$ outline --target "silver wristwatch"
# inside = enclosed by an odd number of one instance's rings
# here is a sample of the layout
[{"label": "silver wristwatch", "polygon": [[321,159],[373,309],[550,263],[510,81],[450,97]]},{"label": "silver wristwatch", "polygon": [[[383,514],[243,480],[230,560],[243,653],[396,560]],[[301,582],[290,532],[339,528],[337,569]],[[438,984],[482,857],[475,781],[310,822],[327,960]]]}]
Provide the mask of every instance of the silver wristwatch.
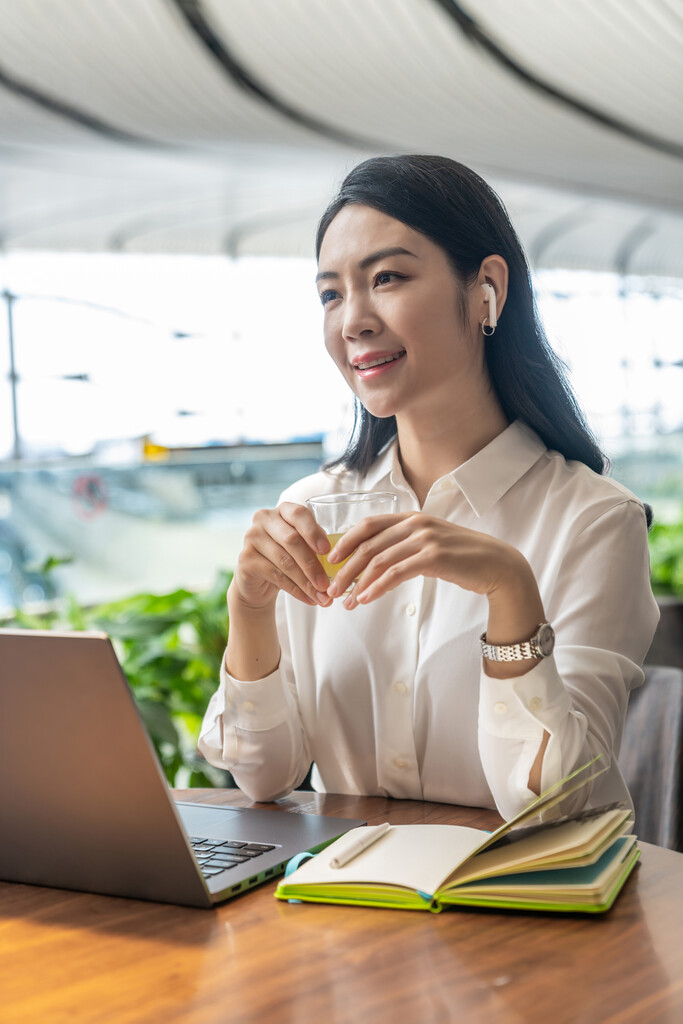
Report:
[{"label": "silver wristwatch", "polygon": [[482,634],[480,638],[482,653],[485,658],[495,661],[513,661],[537,658],[544,658],[550,656],[554,650],[555,636],[552,626],[545,622],[540,625],[532,638],[525,642],[508,645],[491,645],[487,643],[486,633]]}]

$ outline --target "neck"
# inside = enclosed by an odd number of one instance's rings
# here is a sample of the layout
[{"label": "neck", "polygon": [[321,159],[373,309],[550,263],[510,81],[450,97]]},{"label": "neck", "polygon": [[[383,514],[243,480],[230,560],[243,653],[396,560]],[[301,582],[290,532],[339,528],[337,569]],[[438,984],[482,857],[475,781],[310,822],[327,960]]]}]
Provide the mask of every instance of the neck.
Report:
[{"label": "neck", "polygon": [[460,466],[488,444],[509,425],[493,389],[488,389],[485,396],[477,395],[474,400],[461,405],[452,400],[449,409],[440,408],[431,410],[427,416],[397,416],[397,427],[400,458],[404,476],[414,491],[422,507],[432,485],[441,477]]}]

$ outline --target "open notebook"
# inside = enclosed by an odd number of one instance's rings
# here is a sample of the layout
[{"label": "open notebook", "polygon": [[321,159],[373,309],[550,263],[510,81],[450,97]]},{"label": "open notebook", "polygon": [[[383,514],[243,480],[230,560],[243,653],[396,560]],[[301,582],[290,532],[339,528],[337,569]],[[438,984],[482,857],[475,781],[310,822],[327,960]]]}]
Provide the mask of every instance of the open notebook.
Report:
[{"label": "open notebook", "polygon": [[595,777],[587,764],[541,795],[524,810],[492,833],[466,827],[443,825],[402,825],[390,827],[378,840],[341,867],[332,866],[335,859],[343,860],[345,851],[368,831],[356,828],[318,854],[287,873],[275,892],[279,899],[438,911],[450,905],[602,913],[610,908],[639,857],[630,809],[616,804],[530,825],[530,821],[555,809],[560,802]]}]

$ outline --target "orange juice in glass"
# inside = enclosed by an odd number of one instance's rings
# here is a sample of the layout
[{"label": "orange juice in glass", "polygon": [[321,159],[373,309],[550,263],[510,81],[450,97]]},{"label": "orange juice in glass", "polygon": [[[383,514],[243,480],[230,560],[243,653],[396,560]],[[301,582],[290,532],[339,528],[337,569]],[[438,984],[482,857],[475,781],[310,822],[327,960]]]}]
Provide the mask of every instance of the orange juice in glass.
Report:
[{"label": "orange juice in glass", "polygon": [[[367,517],[395,513],[398,509],[398,496],[390,492],[374,492],[356,491],[316,496],[308,499],[306,503],[317,522],[324,530],[332,548],[351,527]],[[350,556],[338,563],[330,563],[325,555],[318,555],[318,559],[331,582]]]}]

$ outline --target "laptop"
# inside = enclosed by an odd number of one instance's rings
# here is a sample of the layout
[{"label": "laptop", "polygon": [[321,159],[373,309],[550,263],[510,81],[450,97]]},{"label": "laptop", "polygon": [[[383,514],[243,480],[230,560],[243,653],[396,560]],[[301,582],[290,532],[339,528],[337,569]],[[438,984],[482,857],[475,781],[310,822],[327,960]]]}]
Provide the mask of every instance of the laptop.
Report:
[{"label": "laptop", "polygon": [[209,908],[282,873],[288,860],[302,850],[318,850],[363,821],[256,808],[227,807],[174,801],[109,638],[103,633],[58,633],[0,629],[0,880]]}]

